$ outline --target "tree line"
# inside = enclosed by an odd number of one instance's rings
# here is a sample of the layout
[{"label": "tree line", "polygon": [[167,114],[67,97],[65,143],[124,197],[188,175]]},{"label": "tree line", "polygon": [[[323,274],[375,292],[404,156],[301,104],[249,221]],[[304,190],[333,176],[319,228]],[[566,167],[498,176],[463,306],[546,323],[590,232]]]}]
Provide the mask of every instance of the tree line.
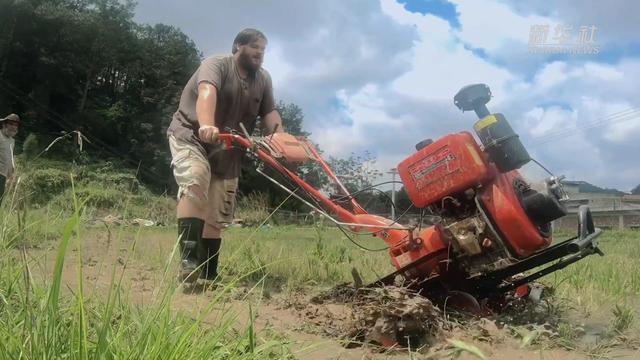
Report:
[{"label": "tree line", "polygon": [[[130,167],[140,167],[140,178],[159,189],[170,177],[169,162],[164,141],[160,141],[177,105],[183,84],[199,64],[201,56],[194,43],[177,28],[160,24],[153,26],[136,24],[133,20],[135,4],[131,1],[103,0],[0,0],[0,113],[16,112],[22,116],[21,132],[18,139],[18,144],[30,133],[35,134],[42,145],[66,132],[79,131],[86,136],[86,156],[102,159],[115,159]],[[77,153],[59,146],[51,150],[51,156],[73,160]]]}]

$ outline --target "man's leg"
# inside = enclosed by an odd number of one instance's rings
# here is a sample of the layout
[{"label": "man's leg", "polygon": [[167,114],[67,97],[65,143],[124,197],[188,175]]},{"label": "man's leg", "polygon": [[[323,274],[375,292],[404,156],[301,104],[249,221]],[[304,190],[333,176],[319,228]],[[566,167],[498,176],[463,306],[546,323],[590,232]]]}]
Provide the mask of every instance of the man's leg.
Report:
[{"label": "man's leg", "polygon": [[202,237],[203,249],[202,261],[205,262],[203,277],[209,280],[214,280],[217,276],[218,263],[221,244],[221,231],[233,222],[235,207],[235,199],[238,179],[223,179],[215,175],[212,175],[208,193],[209,195],[209,205]]},{"label": "man's leg", "polygon": [[2,175],[0,175],[0,203],[1,205],[4,196],[6,181],[6,177]]},{"label": "man's leg", "polygon": [[178,230],[181,254],[181,277],[183,281],[190,282],[196,281],[201,270],[198,249],[201,245],[207,204],[207,194],[211,177],[210,167],[207,159],[194,144],[178,140],[172,137],[169,140],[174,176],[179,187],[177,212]]},{"label": "man's leg", "polygon": [[201,261],[204,263],[202,277],[208,280],[215,280],[218,274],[217,270],[218,268],[218,262],[221,245],[221,230],[209,224],[205,224],[202,237],[202,256]]},{"label": "man's leg", "polygon": [[[196,281],[202,269],[199,267],[200,263],[198,247],[200,246],[204,225],[204,211],[197,201],[192,200],[189,196],[182,196],[178,203],[177,209],[178,231],[181,254],[181,280],[187,282],[191,283]],[[204,196],[199,186],[194,185],[188,189],[193,195],[200,196]]]}]

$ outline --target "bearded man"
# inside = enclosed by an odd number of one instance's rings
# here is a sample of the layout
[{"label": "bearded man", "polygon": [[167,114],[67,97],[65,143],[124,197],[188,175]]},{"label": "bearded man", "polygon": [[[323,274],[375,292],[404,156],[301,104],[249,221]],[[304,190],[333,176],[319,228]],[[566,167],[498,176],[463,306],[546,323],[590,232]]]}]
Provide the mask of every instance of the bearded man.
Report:
[{"label": "bearded man", "polygon": [[204,60],[185,86],[182,93],[179,107],[173,118],[167,132],[172,158],[173,173],[179,188],[178,193],[177,220],[181,254],[181,279],[192,284],[200,277],[210,280],[217,278],[218,256],[221,243],[221,231],[232,222],[235,206],[235,199],[243,152],[238,149],[221,151],[217,142],[219,133],[231,130],[241,131],[240,123],[251,133],[259,116],[266,134],[276,131],[282,131],[282,120],[275,108],[271,77],[262,66],[267,40],[263,33],[254,29],[246,29],[239,32],[233,43],[231,55],[212,56]]}]

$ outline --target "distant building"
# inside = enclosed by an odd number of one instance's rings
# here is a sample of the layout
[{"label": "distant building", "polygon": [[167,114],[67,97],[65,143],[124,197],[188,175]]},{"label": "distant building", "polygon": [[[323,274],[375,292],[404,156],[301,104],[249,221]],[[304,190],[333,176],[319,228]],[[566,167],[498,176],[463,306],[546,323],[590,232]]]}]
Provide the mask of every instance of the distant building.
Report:
[{"label": "distant building", "polygon": [[577,212],[580,205],[587,205],[590,207],[594,221],[596,226],[605,229],[640,229],[640,195],[630,195],[614,189],[603,189],[583,181],[564,181],[563,184],[565,191],[570,199],[564,202],[569,214],[565,217],[557,220],[553,223],[556,228],[577,229]]}]

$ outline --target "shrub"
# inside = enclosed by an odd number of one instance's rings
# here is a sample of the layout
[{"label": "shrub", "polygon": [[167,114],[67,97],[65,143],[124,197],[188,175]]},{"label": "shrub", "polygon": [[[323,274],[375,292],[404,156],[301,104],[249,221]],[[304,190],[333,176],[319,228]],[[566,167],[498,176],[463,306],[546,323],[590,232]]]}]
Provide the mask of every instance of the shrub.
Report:
[{"label": "shrub", "polygon": [[236,218],[242,219],[246,225],[252,226],[253,225],[259,225],[266,220],[270,213],[269,210],[269,202],[268,195],[263,193],[257,193],[253,192],[245,196],[239,197],[237,205]]},{"label": "shrub", "polygon": [[35,158],[38,154],[40,150],[38,140],[35,134],[30,133],[26,138],[22,146],[23,154],[27,160],[31,160]]}]

